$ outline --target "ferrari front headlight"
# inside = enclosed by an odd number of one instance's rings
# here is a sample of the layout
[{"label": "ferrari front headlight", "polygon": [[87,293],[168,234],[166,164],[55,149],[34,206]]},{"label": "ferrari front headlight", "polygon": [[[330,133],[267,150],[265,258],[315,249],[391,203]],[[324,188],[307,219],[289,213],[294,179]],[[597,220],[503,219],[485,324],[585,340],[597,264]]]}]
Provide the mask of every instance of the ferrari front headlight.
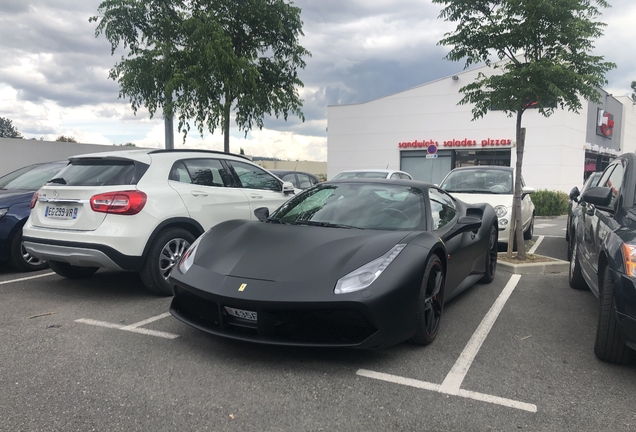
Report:
[{"label": "ferrari front headlight", "polygon": [[508,210],[506,206],[502,205],[498,205],[494,207],[495,212],[498,218],[502,218],[504,216],[508,213]]},{"label": "ferrari front headlight", "polygon": [[0,208],[0,219],[2,219],[5,215],[8,212],[9,208]]},{"label": "ferrari front headlight", "polygon": [[349,293],[361,290],[371,285],[406,246],[406,244],[398,244],[382,256],[362,266],[338,280],[334,290],[335,294]]},{"label": "ferrari front headlight", "polygon": [[181,273],[184,274],[190,269],[194,261],[197,249],[203,236],[203,234],[193,242],[185,253],[182,257],[178,265],[178,268]]}]

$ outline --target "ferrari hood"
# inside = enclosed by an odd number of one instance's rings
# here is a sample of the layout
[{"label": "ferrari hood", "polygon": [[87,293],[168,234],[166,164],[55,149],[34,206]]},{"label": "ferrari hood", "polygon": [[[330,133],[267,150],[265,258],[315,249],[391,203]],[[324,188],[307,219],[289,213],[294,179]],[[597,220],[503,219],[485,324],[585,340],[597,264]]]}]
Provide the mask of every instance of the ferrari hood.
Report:
[{"label": "ferrari hood", "polygon": [[363,265],[383,255],[407,236],[408,232],[315,227],[317,226],[286,225],[248,221],[229,221],[216,226],[205,234],[198,248],[194,264],[219,274],[226,276],[281,282],[286,281],[299,281],[336,280]]},{"label": "ferrari hood", "polygon": [[494,207],[501,205],[505,206],[509,208],[512,207],[513,199],[513,195],[503,194],[487,194],[465,193],[450,193],[453,197],[464,202],[468,204],[486,203],[490,204]]}]

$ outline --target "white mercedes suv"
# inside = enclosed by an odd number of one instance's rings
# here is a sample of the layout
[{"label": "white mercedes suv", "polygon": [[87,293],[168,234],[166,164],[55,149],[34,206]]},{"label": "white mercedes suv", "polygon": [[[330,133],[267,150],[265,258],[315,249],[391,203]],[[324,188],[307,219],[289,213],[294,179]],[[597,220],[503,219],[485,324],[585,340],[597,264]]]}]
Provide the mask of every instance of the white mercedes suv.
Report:
[{"label": "white mercedes suv", "polygon": [[172,268],[195,239],[212,226],[230,219],[255,219],[254,209],[267,206],[272,213],[296,191],[291,183],[284,182],[244,157],[219,152],[196,150],[153,150],[149,149],[108,152],[71,157],[70,163],[33,196],[30,215],[23,229],[24,246],[31,255],[47,261],[56,274],[69,278],[88,277],[101,268],[139,272],[146,287],[157,295],[172,295],[167,279]]}]

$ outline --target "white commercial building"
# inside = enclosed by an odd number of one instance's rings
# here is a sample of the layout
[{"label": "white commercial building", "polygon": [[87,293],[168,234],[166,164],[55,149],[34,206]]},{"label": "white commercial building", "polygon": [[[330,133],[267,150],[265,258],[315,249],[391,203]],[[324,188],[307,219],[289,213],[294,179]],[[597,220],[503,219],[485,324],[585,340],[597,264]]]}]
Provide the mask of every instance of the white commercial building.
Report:
[{"label": "white commercial building", "polygon": [[[483,118],[472,121],[472,105],[457,105],[461,98],[459,88],[474,81],[478,73],[492,74],[492,69],[483,67],[431,82],[402,92],[364,103],[328,107],[328,179],[343,170],[373,168],[400,169],[409,173],[416,179],[437,184],[452,168],[470,165],[493,165],[516,166],[515,136],[515,117],[509,117],[501,111],[490,111]],[[523,114],[522,125],[527,130],[523,164],[523,176],[527,185],[539,189],[570,191],[573,186],[580,186],[590,172],[602,170],[615,155],[636,150],[636,111],[629,97],[615,97],[601,90],[601,104],[584,101],[579,114],[558,108],[551,117],[544,117],[535,109],[530,108]]]}]

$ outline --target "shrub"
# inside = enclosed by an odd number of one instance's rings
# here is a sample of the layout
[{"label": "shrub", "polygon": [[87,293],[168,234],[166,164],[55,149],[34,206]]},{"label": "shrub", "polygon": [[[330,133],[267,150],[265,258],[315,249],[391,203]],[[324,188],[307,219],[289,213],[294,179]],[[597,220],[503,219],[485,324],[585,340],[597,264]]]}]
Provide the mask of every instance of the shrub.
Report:
[{"label": "shrub", "polygon": [[539,190],[531,195],[532,202],[534,203],[536,216],[557,216],[567,213],[569,201],[569,197],[566,193],[559,191]]}]

